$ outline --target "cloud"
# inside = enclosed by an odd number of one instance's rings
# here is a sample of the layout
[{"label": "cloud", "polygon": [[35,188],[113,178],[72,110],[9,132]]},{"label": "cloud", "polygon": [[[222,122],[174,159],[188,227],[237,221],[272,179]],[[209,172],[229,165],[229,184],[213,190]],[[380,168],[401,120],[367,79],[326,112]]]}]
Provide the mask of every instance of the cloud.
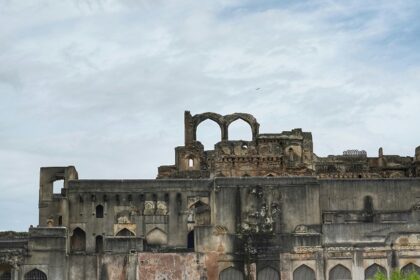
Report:
[{"label": "cloud", "polygon": [[[420,137],[417,112],[420,104],[419,65],[419,2],[414,0],[385,2],[353,0],[344,2],[330,1],[247,1],[113,1],[109,0],[85,1],[20,1],[8,0],[0,8],[0,172],[2,178],[0,204],[0,229],[26,229],[29,224],[37,224],[36,207],[38,172],[40,166],[76,165],[81,178],[154,178],[159,165],[173,163],[173,147],[183,144],[183,110],[190,110],[194,113],[213,111],[223,114],[241,111],[254,114],[261,125],[261,132],[278,132],[298,127],[313,132],[315,152],[320,155],[335,154],[349,148],[366,149],[370,155],[375,155],[379,146],[383,146],[385,153],[412,155]],[[214,138],[214,129],[200,129],[200,138]]]}]

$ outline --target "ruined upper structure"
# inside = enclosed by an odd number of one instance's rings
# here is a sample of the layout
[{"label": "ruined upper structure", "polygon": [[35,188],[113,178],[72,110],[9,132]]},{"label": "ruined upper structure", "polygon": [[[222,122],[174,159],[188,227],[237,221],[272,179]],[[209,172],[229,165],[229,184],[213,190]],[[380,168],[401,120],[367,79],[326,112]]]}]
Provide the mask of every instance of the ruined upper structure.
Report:
[{"label": "ruined upper structure", "polygon": [[[185,145],[175,148],[175,165],[158,167],[158,178],[204,178],[227,177],[268,176],[316,176],[320,178],[394,178],[419,176],[420,156],[420,147],[417,148],[415,157],[405,157],[394,155],[384,155],[380,147],[378,157],[368,157],[365,151],[351,150],[345,151],[342,155],[323,157],[318,157],[313,151],[312,136],[310,132],[303,132],[301,128],[279,133],[265,134],[259,134],[259,123],[252,115],[244,113],[238,113],[222,116],[218,114],[209,112],[192,116],[189,111],[185,111]],[[203,145],[197,139],[197,128],[204,120],[210,120],[217,123],[221,131],[221,140],[214,145],[214,150],[205,151]],[[249,124],[252,135],[252,141],[237,140],[233,141],[228,139],[229,125],[238,120],[242,120]]]},{"label": "ruined upper structure", "polygon": [[[311,134],[298,129],[278,134],[259,134],[259,125],[252,115],[238,113],[225,116],[209,113],[192,116],[185,112],[185,145],[176,149],[176,165],[159,167],[158,180],[92,180],[80,179],[75,167],[42,167],[40,171],[39,192],[39,222],[26,233],[0,232],[0,280],[77,280],[84,279],[113,280],[352,280],[370,280],[378,270],[387,274],[394,270],[405,272],[420,271],[420,146],[416,150],[415,157],[385,156],[380,149],[379,157],[369,158],[364,151],[345,151],[342,156],[317,157],[313,152]],[[222,138],[213,151],[206,151],[196,137],[197,125],[208,118],[219,124]],[[229,124],[241,118],[251,126],[252,141],[230,141],[228,137]]]}]

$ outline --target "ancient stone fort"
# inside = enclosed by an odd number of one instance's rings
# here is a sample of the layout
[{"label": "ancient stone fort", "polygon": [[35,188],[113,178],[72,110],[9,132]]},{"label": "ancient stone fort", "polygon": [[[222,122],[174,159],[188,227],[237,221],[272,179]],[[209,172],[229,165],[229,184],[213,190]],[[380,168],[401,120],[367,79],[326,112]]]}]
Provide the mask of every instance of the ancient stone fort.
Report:
[{"label": "ancient stone fort", "polygon": [[[222,116],[215,113],[191,114],[185,111],[185,144],[175,148],[175,165],[159,166],[157,180],[80,180],[74,167],[42,167],[40,171],[39,194],[39,224],[22,233],[6,232],[0,233],[0,280],[80,279],[209,280],[279,280],[318,280],[369,279],[378,270],[388,274],[393,270],[420,270],[420,146],[413,150],[414,156],[385,155],[381,149],[376,157],[368,157],[365,151],[351,150],[339,155],[320,157],[314,153],[311,133],[298,129],[270,134],[260,134],[258,121],[251,115],[240,113]],[[222,137],[212,150],[206,151],[196,137],[197,126],[208,119],[218,123]],[[252,132],[252,141],[229,140],[229,126],[238,119],[248,123]],[[61,191],[54,193],[53,182],[63,180]]]}]

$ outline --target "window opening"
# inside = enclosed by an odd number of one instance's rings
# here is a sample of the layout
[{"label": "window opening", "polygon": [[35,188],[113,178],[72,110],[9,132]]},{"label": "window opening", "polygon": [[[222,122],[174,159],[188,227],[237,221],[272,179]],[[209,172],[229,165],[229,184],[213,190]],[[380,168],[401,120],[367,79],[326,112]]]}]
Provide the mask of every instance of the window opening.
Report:
[{"label": "window opening", "polygon": [[187,240],[187,248],[192,249],[194,249],[195,246],[193,245],[195,245],[194,240],[194,230],[192,230],[188,233]]},{"label": "window opening", "polygon": [[101,235],[97,235],[99,236],[96,236],[95,241],[95,252],[98,253],[102,253],[103,251],[103,237]]},{"label": "window opening", "polygon": [[53,182],[53,193],[56,194],[61,194],[61,189],[64,188],[64,180],[57,180]]},{"label": "window opening", "polygon": [[104,216],[104,209],[102,205],[97,205],[96,208],[96,218],[103,218]]}]

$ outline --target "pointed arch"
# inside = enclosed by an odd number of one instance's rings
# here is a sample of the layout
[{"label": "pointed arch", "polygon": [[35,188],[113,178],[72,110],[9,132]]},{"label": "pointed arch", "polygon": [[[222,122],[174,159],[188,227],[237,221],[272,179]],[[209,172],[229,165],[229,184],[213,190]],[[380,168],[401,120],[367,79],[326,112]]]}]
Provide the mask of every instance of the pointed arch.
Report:
[{"label": "pointed arch", "polygon": [[239,270],[233,267],[231,267],[224,269],[219,275],[219,280],[243,280],[244,278],[244,277],[243,273]]},{"label": "pointed arch", "polygon": [[420,274],[420,267],[415,264],[411,263],[410,263],[406,265],[401,269],[401,272],[405,275],[407,275],[413,271],[418,272],[416,273]]},{"label": "pointed arch", "polygon": [[70,244],[71,250],[72,252],[85,251],[86,245],[86,235],[84,231],[80,228],[78,227],[73,230],[73,233],[70,240]]},{"label": "pointed arch", "polygon": [[195,140],[200,142],[204,147],[204,150],[214,150],[214,145],[222,140],[222,127],[218,122],[214,120],[209,118],[199,123],[196,128],[196,135]]},{"label": "pointed arch", "polygon": [[125,237],[131,237],[135,236],[135,233],[134,233],[128,229],[126,228],[125,228],[121,229],[121,230],[117,232],[116,236]]},{"label": "pointed arch", "polygon": [[47,277],[45,273],[37,269],[34,269],[28,272],[24,275],[24,280],[47,280]]},{"label": "pointed arch", "polygon": [[339,264],[335,266],[329,271],[329,280],[350,280],[352,279],[350,270],[344,266],[340,264]]},{"label": "pointed arch", "polygon": [[167,244],[167,236],[166,232],[165,232],[159,228],[156,227],[150,231],[149,232],[146,236],[146,240],[148,245],[163,245]]},{"label": "pointed arch", "polygon": [[250,124],[246,121],[241,118],[237,118],[237,119],[228,124],[227,123],[228,135],[228,140],[235,140],[252,141],[253,137],[252,132],[252,128]]},{"label": "pointed arch", "polygon": [[387,273],[386,269],[382,266],[375,263],[365,269],[365,280],[368,280],[373,279],[376,273],[379,272],[385,275],[386,277]]},{"label": "pointed arch", "polygon": [[279,274],[278,271],[271,267],[266,267],[264,268],[258,272],[257,276],[257,280],[280,280]]},{"label": "pointed arch", "polygon": [[245,113],[232,113],[234,114],[226,115],[224,116],[224,120],[227,128],[231,123],[236,121],[236,120],[240,119],[246,122],[251,128],[252,140],[254,141],[256,138],[259,132],[259,124],[256,119],[252,115]]},{"label": "pointed arch", "polygon": [[315,275],[315,271],[306,265],[304,264],[295,269],[293,273],[293,280],[314,280],[316,279]]}]

